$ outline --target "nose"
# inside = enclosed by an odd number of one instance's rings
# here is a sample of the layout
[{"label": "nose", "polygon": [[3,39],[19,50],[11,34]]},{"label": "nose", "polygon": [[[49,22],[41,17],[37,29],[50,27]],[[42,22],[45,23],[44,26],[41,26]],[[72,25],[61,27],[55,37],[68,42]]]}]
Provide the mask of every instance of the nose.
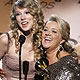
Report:
[{"label": "nose", "polygon": [[45,33],[46,36],[50,36],[50,32],[49,31]]},{"label": "nose", "polygon": [[21,20],[24,20],[26,18],[24,13],[23,15],[22,13],[21,18]]}]

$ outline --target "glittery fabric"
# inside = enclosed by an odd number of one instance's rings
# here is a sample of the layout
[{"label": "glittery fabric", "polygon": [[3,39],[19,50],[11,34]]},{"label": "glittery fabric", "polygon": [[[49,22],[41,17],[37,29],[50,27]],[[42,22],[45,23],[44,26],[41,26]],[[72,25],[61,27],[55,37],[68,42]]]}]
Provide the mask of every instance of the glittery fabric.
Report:
[{"label": "glittery fabric", "polygon": [[74,59],[76,58],[70,55],[67,56],[65,56],[62,58],[57,62],[47,67],[48,70],[50,74],[48,75],[50,75],[50,79],[47,80],[80,80],[80,66],[78,64],[77,60]]}]

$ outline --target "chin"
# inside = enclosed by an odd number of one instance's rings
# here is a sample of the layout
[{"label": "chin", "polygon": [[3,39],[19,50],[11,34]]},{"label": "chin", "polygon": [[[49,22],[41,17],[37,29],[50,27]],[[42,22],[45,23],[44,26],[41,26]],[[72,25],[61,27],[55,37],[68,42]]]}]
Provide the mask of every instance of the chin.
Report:
[{"label": "chin", "polygon": [[23,31],[26,31],[24,32],[31,30],[29,29],[23,29]]},{"label": "chin", "polygon": [[51,46],[43,45],[44,48],[49,48]]}]

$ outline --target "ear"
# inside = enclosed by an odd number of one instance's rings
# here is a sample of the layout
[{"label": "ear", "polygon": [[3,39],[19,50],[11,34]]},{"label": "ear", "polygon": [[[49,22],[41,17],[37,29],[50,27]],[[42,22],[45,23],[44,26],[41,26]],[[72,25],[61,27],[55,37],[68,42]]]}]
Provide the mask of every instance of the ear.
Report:
[{"label": "ear", "polygon": [[65,41],[66,40],[61,40],[60,44],[64,43]]}]

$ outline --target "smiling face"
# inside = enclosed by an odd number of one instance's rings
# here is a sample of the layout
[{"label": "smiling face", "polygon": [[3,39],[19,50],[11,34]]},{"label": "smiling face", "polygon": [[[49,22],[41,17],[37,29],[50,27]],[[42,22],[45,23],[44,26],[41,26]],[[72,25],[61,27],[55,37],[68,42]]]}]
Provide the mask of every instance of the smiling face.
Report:
[{"label": "smiling face", "polygon": [[16,7],[16,19],[18,24],[21,28],[23,31],[27,31],[31,29],[33,24],[33,16],[32,16],[27,8],[20,8]]},{"label": "smiling face", "polygon": [[57,23],[54,21],[49,21],[44,28],[42,35],[42,44],[44,48],[48,48],[49,50],[53,50],[57,48],[62,41],[62,39],[61,35],[60,30]]}]

